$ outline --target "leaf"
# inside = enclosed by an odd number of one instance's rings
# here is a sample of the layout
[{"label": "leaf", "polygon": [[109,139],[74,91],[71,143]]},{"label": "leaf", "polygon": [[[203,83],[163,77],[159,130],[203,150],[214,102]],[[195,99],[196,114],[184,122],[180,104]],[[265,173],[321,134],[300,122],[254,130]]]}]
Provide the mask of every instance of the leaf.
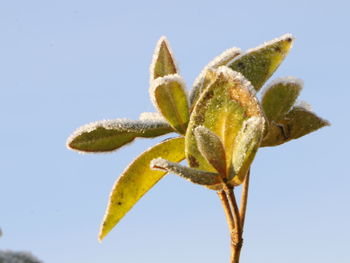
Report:
[{"label": "leaf", "polygon": [[328,121],[321,118],[311,111],[300,106],[294,106],[290,112],[288,112],[284,119],[270,126],[267,134],[264,138],[260,147],[275,146],[282,144],[291,140],[299,138],[305,135],[315,131],[323,127],[331,125]]},{"label": "leaf", "polygon": [[245,120],[240,131],[236,137],[233,146],[232,156],[233,170],[233,174],[232,181],[233,185],[239,185],[243,182],[251,164],[260,145],[263,134],[264,128],[264,118],[255,116]]},{"label": "leaf", "polygon": [[216,57],[209,63],[207,65],[202,71],[196,79],[193,85],[193,87],[190,96],[190,105],[192,105],[193,106],[198,99],[201,93],[208,87],[210,83],[213,79],[211,77],[212,75],[210,69],[215,69],[221,66],[223,66],[230,62],[236,57],[242,53],[240,49],[238,48],[233,47],[224,51],[223,53]]},{"label": "leaf", "polygon": [[286,78],[281,78],[276,80],[267,87],[262,97],[262,106],[264,110],[266,116],[269,121],[278,121],[284,118],[289,111],[295,103],[297,98],[302,90],[303,84],[301,80],[291,77]]},{"label": "leaf", "polygon": [[233,70],[242,73],[251,83],[254,87],[256,91],[259,91],[260,89],[267,80],[275,71],[284,59],[288,53],[292,45],[293,39],[292,35],[287,34],[275,39],[270,41],[258,47],[249,50],[245,53],[235,58],[232,62],[227,65],[229,67]]},{"label": "leaf", "polygon": [[139,199],[157,183],[166,173],[162,171],[155,171],[150,168],[150,162],[154,159],[160,157],[168,159],[174,162],[179,162],[185,158],[184,153],[184,137],[177,137],[179,138],[174,138],[164,141],[149,149],[136,158],[124,171],[115,184],[112,190],[104,219],[100,231],[99,238],[100,242],[136,203]]},{"label": "leaf", "polygon": [[197,142],[195,138],[194,131],[198,126],[204,126],[217,135],[224,145],[226,158],[226,174],[230,175],[233,169],[232,164],[232,151],[236,137],[240,131],[244,121],[254,116],[263,117],[263,113],[257,100],[254,95],[253,87],[250,84],[241,74],[223,66],[216,70],[216,79],[201,95],[195,106],[191,116],[185,139],[186,155],[190,167],[211,172],[215,172],[216,170],[199,151]]},{"label": "leaf", "polygon": [[164,121],[160,119],[138,120],[116,119],[114,120],[105,120],[92,123],[83,126],[79,128],[68,138],[67,143],[68,148],[76,151],[89,153],[94,152],[107,152],[115,150],[126,144],[132,142],[136,137],[151,138],[166,134],[174,130]]},{"label": "leaf", "polygon": [[189,119],[189,114],[187,94],[186,94],[184,81],[179,75],[175,74],[176,75],[168,75],[164,77],[160,77],[153,82],[153,87],[151,93],[154,103],[159,111],[169,123],[173,128],[181,134],[185,134]]},{"label": "leaf", "polygon": [[159,40],[156,46],[156,48],[153,57],[152,63],[150,67],[151,79],[151,81],[159,77],[162,77],[171,74],[175,74],[178,72],[174,58],[167,39],[163,35]]},{"label": "leaf", "polygon": [[222,176],[224,179],[226,176],[226,161],[225,150],[223,145],[219,137],[204,126],[199,126],[194,129],[194,133],[198,148],[199,151],[205,158]]},{"label": "leaf", "polygon": [[199,170],[180,165],[180,164],[172,162],[169,161],[161,158],[159,158],[152,160],[151,165],[151,166],[154,170],[155,169],[173,173],[191,182],[196,184],[208,186],[211,185],[215,185],[221,183],[222,181],[220,177],[217,173],[213,173]]}]

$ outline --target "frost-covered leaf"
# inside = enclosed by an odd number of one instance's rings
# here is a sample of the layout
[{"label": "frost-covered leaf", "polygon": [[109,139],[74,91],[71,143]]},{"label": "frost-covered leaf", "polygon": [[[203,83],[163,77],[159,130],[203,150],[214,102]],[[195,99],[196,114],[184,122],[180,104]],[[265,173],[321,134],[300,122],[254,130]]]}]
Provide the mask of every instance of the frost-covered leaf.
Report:
[{"label": "frost-covered leaf", "polygon": [[221,181],[219,174],[210,172],[203,171],[192,168],[187,167],[161,158],[157,158],[151,161],[151,168],[158,170],[162,170],[164,171],[173,173],[180,176],[193,183],[207,186],[219,184]]},{"label": "frost-covered leaf", "polygon": [[136,137],[150,138],[162,135],[174,131],[167,122],[159,119],[137,120],[118,119],[114,120],[105,120],[92,123],[83,126],[77,129],[67,140],[67,147],[73,150],[84,152],[106,152],[115,150],[126,144],[132,142]]},{"label": "frost-covered leaf", "polygon": [[264,117],[259,103],[255,97],[253,88],[243,75],[224,66],[216,70],[216,79],[201,95],[192,112],[186,135],[186,157],[190,167],[211,172],[216,172],[216,170],[199,151],[197,142],[195,138],[194,131],[198,126],[204,126],[217,135],[224,145],[226,158],[226,174],[231,174],[233,169],[232,164],[232,151],[235,139],[242,127],[244,121],[254,116]]},{"label": "frost-covered leaf", "polygon": [[189,119],[189,115],[188,100],[187,95],[185,89],[185,84],[181,76],[175,74],[173,75],[168,75],[164,77],[157,78],[153,83],[150,93],[155,104],[158,110],[169,123],[173,128],[181,134],[185,134]]},{"label": "frost-covered leaf", "polygon": [[42,261],[34,257],[31,253],[27,252],[23,252],[5,251],[1,251],[0,249],[0,263],[42,263]]},{"label": "frost-covered leaf", "polygon": [[275,121],[275,122],[283,119],[295,103],[297,98],[298,97],[303,86],[303,82],[299,79],[289,77],[277,79],[270,84],[266,89],[262,97],[262,106],[264,110],[265,114],[267,118],[270,122]]},{"label": "frost-covered leaf", "polygon": [[202,71],[196,79],[193,85],[193,87],[190,96],[190,105],[194,105],[200,95],[210,83],[213,79],[212,76],[213,76],[210,70],[211,69],[215,69],[221,66],[227,65],[230,62],[236,57],[242,53],[240,49],[238,48],[233,47],[224,51],[224,52],[215,58],[210,62],[208,64]]},{"label": "frost-covered leaf", "polygon": [[282,144],[291,140],[299,138],[303,136],[319,129],[326,126],[331,125],[328,121],[321,118],[316,115],[316,114],[301,106],[295,106],[286,114],[285,118],[278,122],[271,124],[269,128],[268,132],[265,136],[262,142],[261,147],[274,146]]},{"label": "frost-covered leaf", "polygon": [[159,40],[156,46],[156,48],[154,53],[152,62],[150,68],[151,81],[159,77],[162,77],[170,74],[174,74],[178,73],[177,67],[169,44],[166,38],[167,37],[162,36]]},{"label": "frost-covered leaf", "polygon": [[177,138],[173,138],[162,142],[144,152],[131,163],[124,171],[114,185],[110,197],[109,202],[99,235],[100,242],[136,203],[139,199],[157,183],[167,173],[163,171],[155,171],[150,168],[150,164],[153,159],[161,157],[169,160],[173,162],[179,162],[185,158],[184,153],[184,137],[179,137]]},{"label": "frost-covered leaf", "polygon": [[221,176],[226,177],[226,161],[225,150],[220,138],[216,134],[212,132],[207,128],[203,126],[199,126],[194,129],[194,133],[198,148],[199,151],[214,168],[218,171]]},{"label": "frost-covered leaf", "polygon": [[233,172],[232,185],[238,185],[243,183],[245,177],[260,145],[263,134],[264,128],[264,118],[255,116],[245,120],[240,131],[236,137],[233,145],[232,158],[233,168]]},{"label": "frost-covered leaf", "polygon": [[256,91],[260,90],[260,89],[267,80],[275,71],[284,59],[288,53],[292,45],[293,39],[292,34],[287,34],[278,38],[265,43],[264,44],[253,49],[248,50],[247,52],[237,57],[231,62],[227,65],[232,69],[241,73],[249,80],[254,87]]}]

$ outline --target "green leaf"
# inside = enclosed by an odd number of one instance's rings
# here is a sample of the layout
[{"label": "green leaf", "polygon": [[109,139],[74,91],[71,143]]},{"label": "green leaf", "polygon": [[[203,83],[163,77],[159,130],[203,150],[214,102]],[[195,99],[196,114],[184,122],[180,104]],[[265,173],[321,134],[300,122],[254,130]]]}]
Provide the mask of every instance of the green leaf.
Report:
[{"label": "green leaf", "polygon": [[212,132],[207,128],[203,126],[199,126],[194,129],[194,133],[198,148],[199,151],[206,159],[219,173],[224,179],[226,176],[226,159],[225,150],[220,138],[216,134]]},{"label": "green leaf", "polygon": [[287,34],[275,39],[270,41],[256,48],[249,50],[244,54],[236,58],[230,63],[228,65],[230,68],[243,74],[251,83],[254,87],[256,91],[259,91],[260,89],[267,80],[275,71],[284,59],[288,53],[292,45],[293,39],[292,35]]},{"label": "green leaf", "polygon": [[151,74],[151,80],[171,74],[175,74],[178,72],[175,61],[173,56],[168,42],[166,38],[167,37],[162,36],[159,40],[156,46],[156,48],[153,56],[153,60],[150,68]]},{"label": "green leaf", "polygon": [[242,53],[240,49],[238,48],[233,47],[224,51],[223,53],[216,57],[209,63],[207,65],[202,71],[196,79],[193,85],[193,87],[190,96],[190,105],[192,105],[193,106],[198,99],[200,95],[209,85],[213,79],[212,76],[210,69],[215,69],[221,66],[223,66],[227,64],[233,60],[236,57]]},{"label": "green leaf", "polygon": [[264,138],[262,142],[261,147],[276,146],[284,143],[294,139],[297,139],[305,135],[315,131],[323,127],[331,125],[328,121],[323,119],[319,117],[314,113],[304,107],[300,106],[294,106],[290,112],[288,112],[284,119],[276,123],[271,124],[267,134]]},{"label": "green leaf", "polygon": [[115,150],[126,144],[132,142],[136,137],[151,138],[166,134],[174,130],[163,120],[152,118],[154,119],[133,120],[121,119],[111,120],[107,120],[91,123],[78,128],[67,140],[67,147],[73,150],[84,152],[107,152]]},{"label": "green leaf", "polygon": [[255,116],[245,120],[240,131],[235,139],[235,143],[233,144],[232,159],[233,166],[233,170],[232,185],[238,185],[243,182],[252,162],[259,147],[263,136],[264,126],[264,118]]},{"label": "green leaf", "polygon": [[190,118],[189,126],[187,130],[185,143],[186,147],[186,158],[189,162],[189,166],[195,168],[211,172],[216,172],[216,170],[199,151],[197,141],[195,138],[194,131],[198,126],[204,126],[217,135],[224,145],[226,158],[226,174],[230,175],[233,169],[232,164],[232,150],[234,146],[235,140],[242,127],[244,121],[254,116],[263,117],[263,113],[257,100],[254,95],[253,87],[250,84],[240,73],[233,71],[223,66],[216,70],[216,79],[201,95],[195,106]]},{"label": "green leaf", "polygon": [[270,122],[274,121],[278,121],[284,118],[285,116],[290,110],[295,103],[302,89],[303,85],[301,80],[291,77],[287,77],[289,78],[277,79],[267,87],[262,97],[262,106],[264,110],[265,114],[267,118]]},{"label": "green leaf", "polygon": [[138,157],[126,168],[113,187],[104,219],[100,231],[99,238],[100,242],[113,228],[136,203],[139,199],[157,183],[167,173],[163,171],[155,171],[150,168],[150,164],[153,159],[160,157],[165,158],[174,162],[179,162],[184,159],[184,137],[179,137],[177,138],[173,138],[162,142],[144,152]]},{"label": "green leaf", "polygon": [[179,75],[175,74],[176,75],[168,75],[164,77],[160,77],[153,82],[153,91],[151,92],[154,103],[160,112],[173,128],[181,134],[185,134],[189,119],[189,115],[188,100],[183,79]]},{"label": "green leaf", "polygon": [[206,186],[215,185],[221,183],[222,181],[219,175],[219,174],[199,170],[187,167],[161,158],[159,158],[152,160],[151,165],[152,169],[162,170],[173,173],[193,183]]}]

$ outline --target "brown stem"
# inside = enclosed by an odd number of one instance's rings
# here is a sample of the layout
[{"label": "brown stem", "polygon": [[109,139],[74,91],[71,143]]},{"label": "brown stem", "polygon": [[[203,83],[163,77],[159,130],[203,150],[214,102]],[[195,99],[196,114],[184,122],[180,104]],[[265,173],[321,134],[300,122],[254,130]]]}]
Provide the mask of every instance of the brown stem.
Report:
[{"label": "brown stem", "polygon": [[243,241],[242,236],[242,226],[238,207],[236,199],[234,194],[233,187],[230,187],[226,185],[225,190],[229,203],[231,207],[231,211],[233,211],[234,224],[235,228],[234,229],[232,233],[231,231],[231,263],[239,263],[240,252],[241,250]]},{"label": "brown stem", "polygon": [[225,212],[226,220],[228,224],[229,231],[231,240],[231,258],[230,263],[235,263],[234,258],[235,258],[234,251],[232,244],[232,239],[234,231],[235,225],[231,209],[227,196],[226,192],[222,190],[220,191],[217,192],[217,193],[220,199]]},{"label": "brown stem", "polygon": [[220,191],[217,192],[217,193],[222,203],[224,210],[225,214],[229,229],[230,233],[233,231],[234,227],[234,221],[230,206],[228,201],[226,193],[222,190]]},{"label": "brown stem", "polygon": [[242,231],[243,231],[245,220],[247,206],[248,196],[249,185],[250,173],[250,168],[247,173],[246,177],[243,184],[241,202],[240,207],[240,211],[241,227]]},{"label": "brown stem", "polygon": [[225,191],[228,198],[229,203],[233,212],[234,223],[236,231],[237,232],[241,232],[241,225],[240,220],[239,211],[236,199],[234,194],[233,187],[225,187]]}]

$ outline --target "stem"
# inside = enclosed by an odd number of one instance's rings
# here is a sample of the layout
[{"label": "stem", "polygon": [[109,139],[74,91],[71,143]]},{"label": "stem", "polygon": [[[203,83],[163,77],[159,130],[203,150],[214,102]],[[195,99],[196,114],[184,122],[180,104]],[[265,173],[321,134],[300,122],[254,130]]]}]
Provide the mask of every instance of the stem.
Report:
[{"label": "stem", "polygon": [[243,231],[245,220],[247,206],[248,196],[249,185],[250,173],[250,168],[247,173],[246,177],[243,184],[241,201],[240,208],[240,213],[241,225],[242,233]]},{"label": "stem", "polygon": [[241,250],[243,241],[242,236],[242,226],[238,207],[236,199],[234,194],[233,187],[230,187],[226,185],[225,187],[225,191],[228,198],[229,203],[231,207],[231,212],[233,209],[234,225],[235,227],[231,233],[231,263],[239,263],[240,252]]},{"label": "stem", "polygon": [[223,206],[229,230],[231,241],[231,258],[230,263],[235,263],[234,258],[235,258],[234,251],[232,244],[232,239],[234,231],[235,225],[231,209],[227,196],[225,191],[222,190],[217,192]]},{"label": "stem", "polygon": [[222,203],[225,213],[227,222],[229,227],[231,238],[231,258],[230,263],[239,263],[240,254],[243,243],[243,238],[242,238],[245,219],[247,206],[249,185],[250,174],[250,170],[248,170],[246,177],[243,183],[242,194],[240,206],[239,210],[234,192],[234,188],[223,182],[223,190],[217,192],[218,195]]},{"label": "stem", "polygon": [[233,187],[226,187],[225,191],[228,198],[229,203],[233,212],[234,223],[236,231],[239,232],[241,231],[241,226],[238,206],[236,200],[233,189]]},{"label": "stem", "polygon": [[229,230],[231,234],[234,228],[234,223],[233,216],[231,210],[230,205],[228,201],[226,193],[222,190],[220,191],[217,192],[217,193],[222,203],[224,210],[225,214],[229,229]]}]

